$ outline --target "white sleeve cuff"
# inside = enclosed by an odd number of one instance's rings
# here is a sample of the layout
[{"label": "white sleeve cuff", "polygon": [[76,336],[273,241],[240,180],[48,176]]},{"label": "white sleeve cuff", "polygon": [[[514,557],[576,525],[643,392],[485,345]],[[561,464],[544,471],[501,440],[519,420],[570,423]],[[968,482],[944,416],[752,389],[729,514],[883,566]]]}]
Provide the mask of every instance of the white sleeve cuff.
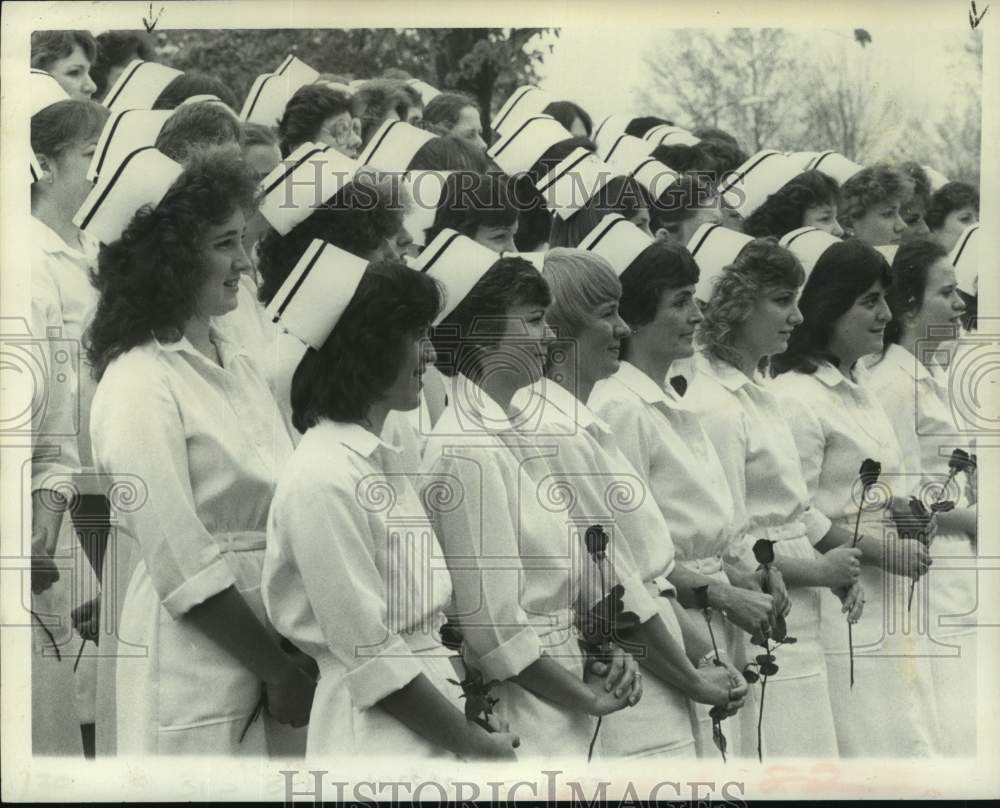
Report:
[{"label": "white sleeve cuff", "polygon": [[477,666],[483,673],[487,681],[503,681],[514,677],[542,656],[542,640],[531,626],[525,626],[515,634],[487,653],[477,659]]},{"label": "white sleeve cuff", "polygon": [[[347,673],[344,679],[355,706],[361,710],[370,708],[387,696],[401,689],[423,672],[422,666],[413,655],[409,647],[401,637],[397,635],[389,637],[377,653],[371,652],[371,656],[360,656],[360,665]],[[364,653],[364,649],[359,649],[359,654]]]},{"label": "white sleeve cuff", "polygon": [[198,604],[236,584],[235,578],[225,560],[219,557],[207,567],[185,581],[179,586],[162,598],[163,606],[175,620]]}]

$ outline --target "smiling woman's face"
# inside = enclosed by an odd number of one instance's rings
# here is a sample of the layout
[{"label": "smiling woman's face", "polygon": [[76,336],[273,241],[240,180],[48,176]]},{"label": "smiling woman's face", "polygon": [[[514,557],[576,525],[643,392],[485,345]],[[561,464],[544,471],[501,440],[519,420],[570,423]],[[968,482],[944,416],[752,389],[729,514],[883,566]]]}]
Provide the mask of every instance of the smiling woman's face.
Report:
[{"label": "smiling woman's face", "polygon": [[747,319],[733,328],[736,347],[760,358],[782,353],[788,348],[788,341],[794,328],[804,320],[797,306],[798,289],[775,287],[764,292],[757,298]]},{"label": "smiling woman's face", "polygon": [[203,270],[203,282],[197,298],[197,312],[203,316],[221,316],[237,308],[238,304],[237,296],[240,276],[252,266],[242,244],[246,224],[243,210],[237,208],[227,220],[217,225],[210,225],[205,231],[200,242]]},{"label": "smiling woman's face", "polygon": [[554,334],[545,321],[546,307],[531,303],[518,303],[510,307],[504,319],[502,335],[481,362],[483,377],[493,374],[503,375],[513,390],[529,385],[542,378],[548,345],[553,339]]},{"label": "smiling woman's face", "polygon": [[680,359],[692,356],[694,352],[693,340],[697,325],[704,319],[694,296],[695,286],[691,285],[673,289],[667,289],[662,292],[656,315],[653,320],[638,327],[638,332],[632,338],[637,347],[668,363]]},{"label": "smiling woman's face", "polygon": [[621,340],[631,332],[619,314],[619,299],[609,299],[593,308],[588,319],[573,337],[577,353],[576,361],[580,371],[580,376],[589,382],[594,383],[610,376],[618,370]]},{"label": "smiling woman's face", "polygon": [[834,326],[828,350],[838,358],[842,364],[853,365],[860,357],[880,352],[883,347],[885,326],[892,320],[892,315],[885,297],[885,290],[880,280],[876,282],[856,299],[854,304],[849,310],[839,317]]}]

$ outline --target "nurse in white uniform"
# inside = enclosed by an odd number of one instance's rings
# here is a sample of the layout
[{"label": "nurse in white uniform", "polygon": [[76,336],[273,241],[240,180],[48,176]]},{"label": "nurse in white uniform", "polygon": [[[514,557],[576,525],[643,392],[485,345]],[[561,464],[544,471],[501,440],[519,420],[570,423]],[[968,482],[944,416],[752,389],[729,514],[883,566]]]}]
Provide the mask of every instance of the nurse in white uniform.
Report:
[{"label": "nurse in white uniform", "polygon": [[[953,348],[935,336],[950,331],[957,335],[966,308],[959,293],[955,270],[943,248],[929,239],[904,244],[895,255],[892,270],[893,283],[887,295],[893,318],[886,329],[885,349],[869,367],[874,389],[891,422],[903,452],[904,463],[914,482],[910,494],[921,498],[926,507],[939,496],[957,503],[954,510],[938,515],[939,531],[931,545],[931,558],[974,559],[977,534],[976,511],[965,496],[967,473],[960,473],[944,492],[940,491],[949,474],[948,461],[955,447],[970,452],[953,418],[949,398],[949,373],[933,358]],[[941,752],[950,755],[975,756],[977,701],[969,696],[977,692],[976,632],[977,576],[971,561],[966,569],[935,569],[920,581],[914,594],[913,615],[928,614],[935,690],[941,720]]]},{"label": "nurse in white uniform", "polygon": [[[267,753],[269,719],[249,722],[264,694],[271,718],[301,727],[307,720],[314,684],[309,658],[285,652],[266,617],[259,592],[267,513],[279,470],[292,450],[267,386],[245,353],[213,327],[210,320],[236,305],[239,276],[250,267],[241,243],[245,210],[252,200],[252,183],[240,159],[215,150],[193,158],[185,171],[153,148],[134,154],[111,179],[102,178],[78,215],[107,245],[101,255],[98,306],[90,333],[89,356],[100,378],[90,419],[98,469],[135,488],[136,500],[123,506],[118,538],[137,542],[139,552],[122,606],[116,674],[118,754],[170,754],[259,755]],[[132,217],[127,204],[150,203]]]},{"label": "nurse in white uniform", "polygon": [[584,758],[594,737],[595,718],[632,706],[641,698],[641,678],[635,676],[635,661],[617,652],[625,670],[599,674],[590,671],[578,643],[580,617],[602,596],[593,587],[599,573],[585,550],[581,525],[567,525],[536,492],[538,476],[544,474],[546,447],[518,430],[517,414],[509,407],[516,390],[540,378],[550,332],[543,317],[552,297],[539,272],[523,258],[505,258],[447,228],[427,247],[414,264],[445,285],[446,304],[432,334],[439,368],[449,379],[449,403],[429,438],[424,457],[424,498],[452,574],[454,597],[448,615],[462,633],[464,661],[488,682],[496,682],[497,713],[521,739],[523,757],[549,755]]},{"label": "nurse in white uniform", "polygon": [[[359,166],[355,161],[322,144],[304,143],[261,181],[260,215],[270,224],[258,245],[257,268],[261,277],[259,292],[260,303],[267,305],[287,278],[300,257],[314,239],[321,239],[366,260],[392,256],[397,233],[403,229],[403,209],[393,207],[393,189],[389,182],[358,175]],[[264,328],[271,332],[264,353],[257,358],[271,387],[294,445],[300,439],[300,432],[292,426],[290,396],[291,378],[307,347],[295,336],[277,329],[265,315]],[[399,411],[391,411],[385,421],[384,439],[393,444],[402,444],[413,466],[418,463],[422,444],[407,415]],[[234,337],[239,340],[244,335],[238,330]]]},{"label": "nurse in white uniform", "polygon": [[812,506],[853,538],[861,487],[858,470],[867,458],[881,463],[881,476],[865,501],[859,529],[865,608],[853,631],[855,685],[851,688],[847,622],[839,599],[829,591],[821,595],[821,639],[826,655],[830,696],[840,756],[922,757],[934,753],[935,708],[925,648],[919,638],[905,633],[906,597],[911,579],[923,576],[931,563],[926,548],[916,539],[900,539],[889,510],[894,492],[906,483],[902,454],[888,418],[872,391],[861,357],[880,350],[891,314],[884,299],[890,271],[881,253],[855,239],[842,242],[813,228],[804,233],[793,231],[782,240],[811,271],[798,305],[805,320],[792,333],[787,351],[771,358],[777,377],[772,384],[795,440]]},{"label": "nurse in white uniform", "polygon": [[814,549],[835,529],[828,518],[811,506],[794,439],[783,417],[782,410],[762,375],[770,356],[784,352],[793,329],[803,321],[795,302],[805,275],[797,258],[768,239],[743,244],[737,256],[725,249],[703,248],[696,257],[710,292],[698,336],[702,348],[696,356],[697,373],[684,398],[697,410],[725,468],[738,510],[746,513],[749,523],[743,551],[751,559],[755,541],[764,539],[774,542],[775,565],[782,570],[793,606],[787,618],[787,633],[798,641],[775,650],[779,672],[768,677],[762,731],[770,757],[837,757],[838,747],[828,689],[825,658],[819,635],[821,588],[829,588],[854,607],[856,619],[861,614],[860,549],[836,546],[823,555]]},{"label": "nurse in white uniform", "polygon": [[[682,605],[689,610],[690,623],[710,640],[704,617],[693,601],[692,587],[706,585],[713,612],[714,634],[721,653],[740,669],[745,661],[748,634],[772,629],[778,613],[788,611],[779,573],[774,596],[761,592],[762,575],[746,567],[737,553],[745,527],[738,520],[728,482],[716,452],[695,414],[666,382],[673,360],[692,355],[694,331],[702,318],[693,294],[699,271],[686,249],[656,242],[645,249],[622,274],[621,315],[633,332],[622,343],[623,359],[617,372],[594,386],[587,406],[609,425],[624,455],[642,476],[668,525],[676,548],[677,566],[671,577]],[[708,707],[694,705],[698,756],[715,755]],[[733,754],[756,755],[755,743],[741,743],[740,717],[722,724]],[[749,701],[739,716],[753,710]]]},{"label": "nurse in white uniform", "polygon": [[279,483],[268,522],[268,543],[262,586],[267,612],[279,631],[318,660],[320,679],[310,718],[307,754],[513,759],[517,738],[505,732],[492,734],[462,714],[459,688],[447,680],[464,679],[438,636],[452,591],[448,571],[440,562],[441,550],[408,476],[414,472],[399,449],[381,440],[386,413],[416,407],[424,364],[435,358],[425,333],[441,304],[435,282],[392,259],[371,263],[318,239],[307,249],[267,311],[309,346],[293,375],[291,399],[294,424],[304,434]]},{"label": "nurse in white uniform", "polygon": [[[624,457],[610,428],[584,404],[596,382],[617,371],[620,340],[630,332],[618,313],[621,285],[610,263],[595,252],[558,248],[546,253],[543,275],[555,298],[546,320],[561,338],[550,346],[545,379],[519,391],[513,404],[529,414],[540,444],[555,446],[548,459],[552,475],[545,481],[551,486],[567,486],[572,493],[567,498],[572,518],[602,524],[611,535],[611,551],[616,567],[634,571],[635,583],[626,581],[626,607],[630,585],[652,596],[655,611],[633,628],[622,630],[622,640],[643,651],[639,664],[651,675],[644,679],[643,703],[638,709],[622,711],[606,718],[599,736],[603,755],[611,757],[695,757],[695,743],[687,700],[724,707],[732,714],[740,706],[747,685],[737,669],[708,663],[698,669],[694,665],[712,651],[710,642],[697,631],[683,631],[679,622],[689,620],[669,579],[675,569],[675,551],[668,526],[640,475]],[[627,221],[628,229],[648,245],[651,239]],[[685,634],[692,642],[685,655]],[[639,605],[631,607],[637,615],[644,614]]]},{"label": "nurse in white uniform", "polygon": [[98,244],[71,220],[93,186],[86,174],[108,111],[94,102],[69,100],[50,77],[32,77],[31,88],[45,104],[31,118],[31,141],[39,173],[31,189],[31,334],[45,376],[37,380],[32,425],[35,441],[31,469],[33,566],[31,620],[33,626],[32,687],[33,750],[35,754],[81,754],[81,724],[94,722],[94,657],[90,654],[76,662],[82,640],[72,627],[70,610],[97,596],[95,570],[100,568],[99,548],[86,547],[95,554],[89,563],[73,532],[73,525],[65,509],[79,504],[84,496],[104,494],[96,484],[90,445],[89,415],[95,384],[83,356],[74,368],[70,351],[81,352],[81,336],[92,318],[98,297],[89,276],[96,269]]}]

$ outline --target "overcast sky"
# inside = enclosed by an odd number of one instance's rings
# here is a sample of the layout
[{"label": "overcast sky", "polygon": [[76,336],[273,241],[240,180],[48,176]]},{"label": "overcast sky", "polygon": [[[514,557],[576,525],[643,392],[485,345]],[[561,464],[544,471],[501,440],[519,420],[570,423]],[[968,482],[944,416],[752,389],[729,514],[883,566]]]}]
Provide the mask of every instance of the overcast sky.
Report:
[{"label": "overcast sky", "polygon": [[[633,113],[640,112],[636,90],[642,85],[645,72],[641,56],[670,30],[637,31],[633,26],[627,29],[603,26],[583,28],[563,27],[560,38],[553,39],[555,49],[539,70],[543,77],[541,87],[557,95],[580,103],[596,120],[615,112]],[[885,66],[881,76],[888,86],[893,87],[910,103],[930,112],[949,106],[954,99],[956,74],[948,69],[957,59],[952,54],[969,36],[968,28],[942,29],[885,28],[868,27],[873,41],[867,47],[872,57]],[[811,49],[834,50],[846,43],[848,55],[861,57],[864,51],[854,43],[851,30],[838,32],[820,30],[808,33]]]}]

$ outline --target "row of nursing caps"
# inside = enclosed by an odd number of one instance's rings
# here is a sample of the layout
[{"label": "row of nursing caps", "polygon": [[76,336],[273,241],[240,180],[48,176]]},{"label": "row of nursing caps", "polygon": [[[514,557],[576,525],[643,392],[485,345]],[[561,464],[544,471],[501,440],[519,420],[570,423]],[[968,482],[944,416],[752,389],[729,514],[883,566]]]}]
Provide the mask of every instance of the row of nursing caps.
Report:
[{"label": "row of nursing caps", "polygon": [[671,184],[679,178],[679,173],[649,155],[657,146],[651,141],[623,134],[615,138],[606,149],[598,148],[598,154],[611,168],[624,175],[634,177],[650,194],[653,199],[659,199]]},{"label": "row of nursing caps", "polygon": [[[955,269],[957,287],[968,295],[977,295],[979,248],[979,224],[973,224],[966,229],[948,256],[948,260]],[[814,227],[802,227],[788,233],[779,241],[779,245],[788,249],[799,259],[805,271],[807,278],[826,249],[834,244],[841,243],[841,239]],[[875,248],[883,255],[891,266],[899,249],[898,245],[888,245]]]},{"label": "row of nursing caps", "polygon": [[[163,127],[176,110],[128,109],[112,113],[102,130],[95,148],[95,152],[88,170],[87,179],[92,182],[108,167],[118,166],[127,155],[136,150],[154,145]],[[231,115],[235,116],[234,112],[215,95],[197,95],[187,98],[178,108],[200,103],[211,103],[219,105]]]},{"label": "row of nursing caps", "polygon": [[[349,305],[368,266],[368,261],[317,238],[303,254],[265,311],[271,321],[316,350],[322,347]],[[441,284],[445,304],[433,323],[438,324],[454,310],[492,266],[502,257],[497,253],[450,229],[444,229],[417,258],[408,262],[411,268],[426,273]]]},{"label": "row of nursing caps", "polygon": [[[259,211],[278,233],[285,235],[306,218],[319,206],[334,198],[365,166],[361,160],[356,161],[341,154],[331,147],[316,143],[304,143],[298,147],[262,180],[258,187]],[[385,141],[369,167],[391,173],[401,174],[408,188],[411,203],[404,217],[404,225],[419,247],[425,244],[424,232],[432,225],[447,177],[452,172],[438,171],[404,171],[411,158],[406,155],[420,147],[405,135],[391,142]],[[404,132],[411,130],[425,134],[421,131],[401,123]]]},{"label": "row of nursing caps", "polygon": [[[707,223],[700,226],[694,233],[686,246],[699,268],[699,278],[695,291],[695,297],[703,302],[707,302],[711,296],[713,285],[726,267],[734,262],[740,253],[755,238],[719,224]],[[789,232],[779,241],[779,245],[793,253],[801,264],[807,279],[824,252],[832,245],[842,243],[842,239],[816,227],[807,226]],[[892,259],[887,255],[890,264]]]},{"label": "row of nursing caps", "polygon": [[[583,146],[575,149],[534,184],[545,199],[547,208],[566,220],[588,203],[602,186],[614,176],[634,176],[656,199],[678,178],[677,172],[648,156],[653,147],[637,138],[622,136],[614,141],[604,153],[611,159],[607,162]],[[536,115],[523,120],[488,149],[487,153],[508,176],[519,176],[531,169],[551,146],[571,138],[570,133],[550,115]]]},{"label": "row of nursing caps", "polygon": [[[651,128],[640,138],[649,144],[649,152],[661,145],[684,145],[691,146],[700,142],[700,138],[692,134],[689,130],[670,124],[661,124]],[[607,150],[620,137],[626,134],[626,129],[635,116],[620,114],[613,114],[602,120],[595,130],[592,138],[600,150]]]},{"label": "row of nursing caps", "polygon": [[802,152],[787,154],[772,150],[763,150],[752,156],[722,181],[717,188],[725,204],[745,218],[761,207],[770,195],[776,192],[795,177],[806,171],[815,170],[823,173],[841,184],[864,168],[836,152]]}]

